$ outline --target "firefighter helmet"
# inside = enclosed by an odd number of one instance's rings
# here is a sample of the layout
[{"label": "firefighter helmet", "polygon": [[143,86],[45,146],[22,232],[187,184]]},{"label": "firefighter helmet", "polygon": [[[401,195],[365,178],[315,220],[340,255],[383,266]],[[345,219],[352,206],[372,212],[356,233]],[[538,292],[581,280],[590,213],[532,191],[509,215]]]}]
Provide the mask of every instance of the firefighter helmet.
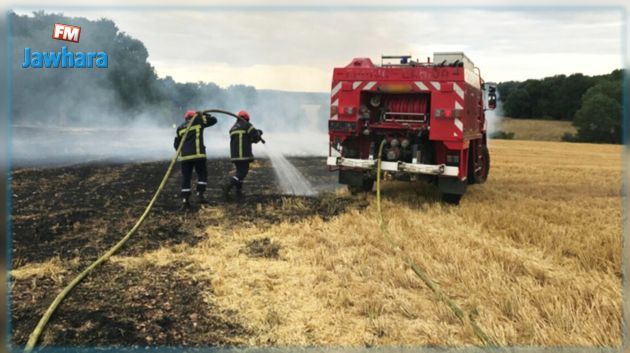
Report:
[{"label": "firefighter helmet", "polygon": [[239,110],[238,116],[246,120],[247,121],[251,120],[249,115],[245,110],[241,110],[240,112]]},{"label": "firefighter helmet", "polygon": [[196,112],[191,110],[187,110],[184,116],[185,121],[186,120],[188,120],[194,116],[195,116]]}]

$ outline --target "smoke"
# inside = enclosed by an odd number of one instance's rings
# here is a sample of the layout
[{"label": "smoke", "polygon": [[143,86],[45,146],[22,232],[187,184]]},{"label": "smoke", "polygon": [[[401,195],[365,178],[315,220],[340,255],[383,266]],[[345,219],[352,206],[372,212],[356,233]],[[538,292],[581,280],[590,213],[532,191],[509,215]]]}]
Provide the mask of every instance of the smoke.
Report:
[{"label": "smoke", "polygon": [[[491,137],[497,132],[500,131],[501,122],[504,117],[503,104],[502,100],[500,98],[500,94],[497,89],[496,96],[497,94],[496,101],[496,106],[494,110],[489,110],[485,111],[485,118],[487,123],[487,127],[486,131],[488,136]],[[487,101],[487,95],[486,97],[485,101]]]},{"label": "smoke", "polygon": [[487,132],[488,136],[492,136],[496,132],[500,130],[500,126],[501,122],[504,117],[504,115],[502,107],[503,103],[497,98],[497,104],[495,110],[489,110],[485,112],[485,116],[487,123]]},{"label": "smoke", "polygon": [[[96,123],[67,125],[34,125],[22,124],[13,126],[12,140],[13,162],[14,166],[40,166],[63,165],[96,161],[119,162],[138,162],[170,159],[175,151],[173,144],[176,130],[172,127],[164,127],[151,120],[151,115],[145,114],[134,118],[131,122],[111,124],[117,119],[108,120],[107,126],[100,126]],[[327,132],[318,129],[301,127],[295,128],[283,123],[292,120],[282,116],[274,115],[276,121],[264,118],[259,124],[255,120],[256,115],[252,114],[252,121],[256,128],[262,129],[268,145],[275,153],[290,156],[323,156],[327,154],[328,139]],[[204,129],[204,139],[208,158],[225,158],[229,156],[229,129],[234,122],[232,117],[217,115],[219,122],[214,126]],[[254,154],[260,157],[271,157],[263,147],[259,144],[254,146]]]},{"label": "smoke", "polygon": [[[324,110],[322,107],[327,107],[328,94],[321,94],[320,99],[326,103],[318,104],[308,103],[299,105],[299,110],[292,112],[286,116],[277,116],[277,124],[269,124],[269,120],[266,125],[271,129],[266,135],[269,141],[268,146],[275,152],[287,156],[324,156],[328,155],[328,136],[327,125],[328,117],[322,114]],[[267,151],[262,151],[264,155]]]},{"label": "smoke", "polygon": [[[64,165],[96,161],[119,162],[138,162],[170,159],[174,152],[173,141],[177,125],[183,123],[182,117],[174,117],[170,126],[165,126],[153,111],[156,107],[147,107],[145,112],[123,119],[116,115],[92,114],[83,120],[70,123],[51,118],[45,122],[39,121],[14,123],[12,127],[12,157],[14,166],[41,166]],[[242,109],[249,111],[255,127],[264,131],[264,138],[275,152],[288,156],[323,156],[327,154],[328,138],[326,128],[327,117],[321,115],[323,104],[313,104],[313,100],[327,101],[327,94],[306,94],[312,99],[306,99],[299,94],[275,91],[271,92],[260,92],[252,97],[244,98],[236,95],[215,106],[197,106],[198,109],[216,108],[236,112]],[[219,123],[204,130],[204,137],[208,158],[225,158],[229,156],[229,129],[235,122],[234,118],[226,115],[216,114]],[[269,157],[265,149],[255,144],[254,151],[258,157]],[[75,106],[99,112],[89,105],[94,103],[79,102]]]},{"label": "smoke", "polygon": [[[182,117],[174,117],[171,126],[164,126],[150,111],[154,108],[149,107],[145,113],[138,114],[123,121],[119,117],[92,114],[93,120],[69,123],[55,121],[51,122],[14,123],[12,127],[12,157],[14,166],[34,166],[74,164],[93,161],[132,162],[162,160],[170,158],[174,152],[173,141],[176,131],[173,126],[183,123]],[[224,104],[216,106],[199,106],[198,109],[217,108],[237,112],[241,109],[249,110],[255,128],[262,129],[269,146],[277,153],[289,156],[323,156],[327,154],[328,142],[327,132],[324,128],[327,118],[321,114],[323,104],[301,104],[298,95],[286,98],[282,91],[265,94],[248,102],[235,97]],[[216,114],[219,123],[204,130],[204,137],[208,158],[224,158],[229,156],[229,130],[235,121],[233,117],[220,114]],[[258,157],[268,157],[266,150],[255,144],[254,151]],[[327,94],[313,95],[325,101]],[[84,109],[91,109],[80,102]]]}]

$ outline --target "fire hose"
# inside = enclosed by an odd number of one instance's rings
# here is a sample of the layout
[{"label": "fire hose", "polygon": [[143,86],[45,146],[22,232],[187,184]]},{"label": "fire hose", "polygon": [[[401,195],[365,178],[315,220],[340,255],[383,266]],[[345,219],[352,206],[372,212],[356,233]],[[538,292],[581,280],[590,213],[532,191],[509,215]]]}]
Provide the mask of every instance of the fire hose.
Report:
[{"label": "fire hose", "polygon": [[[170,175],[180,153],[186,138],[195,119],[199,116],[200,112],[197,112],[194,117],[190,119],[187,125],[178,147],[157,190],[145,209],[143,213],[132,228],[128,232],[128,233],[104,254],[86,268],[69,283],[55,298],[46,311],[29,337],[24,352],[28,353],[32,351],[46,325],[57,308],[74,287],[78,284],[95,268],[107,260],[122,247],[141,226],[150,212],[159,195],[160,195]],[[247,121],[239,116],[227,111],[215,109],[202,111],[201,114],[208,113],[218,113],[228,115],[234,117],[239,120]],[[265,142],[261,137],[261,142]]]},{"label": "fire hose", "polygon": [[381,203],[381,189],[380,185],[381,177],[381,169],[382,153],[386,140],[384,139],[379,146],[377,164],[376,189],[377,208],[379,225],[383,236],[394,251],[400,253],[403,262],[412,269],[415,275],[421,279],[438,298],[446,304],[460,321],[464,324],[468,323],[471,327],[474,333],[484,346],[491,347],[497,347],[497,343],[485,333],[481,327],[476,323],[475,316],[472,312],[466,316],[465,312],[439,288],[426,272],[413,261],[410,256],[406,254],[403,248],[398,245],[390,235],[383,219]]},{"label": "fire hose", "polygon": [[[231,116],[235,118],[240,121],[247,122],[249,122],[240,116],[232,113],[228,111],[216,109],[210,109],[212,110],[208,110],[202,111],[202,115],[204,113],[219,113]],[[261,142],[266,145],[266,141],[261,137],[259,137]]]}]

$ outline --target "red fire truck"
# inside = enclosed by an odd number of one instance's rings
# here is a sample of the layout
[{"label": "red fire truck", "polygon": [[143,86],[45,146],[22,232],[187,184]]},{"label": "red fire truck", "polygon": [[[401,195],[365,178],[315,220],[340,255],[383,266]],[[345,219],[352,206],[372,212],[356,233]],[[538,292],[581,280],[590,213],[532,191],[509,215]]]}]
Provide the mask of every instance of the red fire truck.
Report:
[{"label": "red fire truck", "polygon": [[352,193],[371,190],[376,176],[376,162],[379,145],[385,140],[382,162],[382,170],[396,178],[410,180],[423,179],[435,183],[441,192],[444,201],[457,204],[469,184],[482,183],[487,179],[490,165],[490,158],[487,143],[485,111],[494,109],[496,102],[496,85],[483,82],[479,70],[467,56],[460,52],[434,53],[433,62],[428,57],[426,62],[412,60],[411,56],[382,56],[380,65],[376,65],[368,58],[356,58],[347,66],[334,69],[331,91],[331,108],[329,122],[329,156],[326,163],[332,170],[339,170],[339,182],[347,185]]}]

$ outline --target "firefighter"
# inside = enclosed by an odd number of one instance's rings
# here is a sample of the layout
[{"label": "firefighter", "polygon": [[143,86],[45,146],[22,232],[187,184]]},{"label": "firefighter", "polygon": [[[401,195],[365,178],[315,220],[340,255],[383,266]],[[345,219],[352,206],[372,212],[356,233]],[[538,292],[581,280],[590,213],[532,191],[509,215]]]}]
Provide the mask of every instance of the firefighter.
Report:
[{"label": "firefighter", "polygon": [[198,200],[201,205],[207,203],[204,193],[206,189],[208,177],[205,150],[206,150],[203,139],[203,132],[204,128],[215,125],[218,120],[210,114],[192,111],[188,110],[184,116],[185,122],[180,125],[177,129],[176,136],[174,142],[174,148],[177,149],[188,124],[190,119],[194,119],[182,147],[180,156],[182,175],[182,186],[181,190],[182,208],[186,209],[190,207],[189,199],[191,192],[191,181],[193,169],[197,172],[197,178],[196,191]]},{"label": "firefighter", "polygon": [[242,188],[244,180],[248,173],[250,164],[253,160],[252,143],[257,143],[262,141],[262,130],[255,129],[250,122],[250,116],[246,111],[242,110],[237,115],[242,119],[237,119],[236,123],[230,128],[230,150],[231,160],[234,164],[236,169],[235,175],[229,178],[223,188],[224,198],[228,199],[232,188],[236,188],[236,196],[238,200],[242,199]]}]

